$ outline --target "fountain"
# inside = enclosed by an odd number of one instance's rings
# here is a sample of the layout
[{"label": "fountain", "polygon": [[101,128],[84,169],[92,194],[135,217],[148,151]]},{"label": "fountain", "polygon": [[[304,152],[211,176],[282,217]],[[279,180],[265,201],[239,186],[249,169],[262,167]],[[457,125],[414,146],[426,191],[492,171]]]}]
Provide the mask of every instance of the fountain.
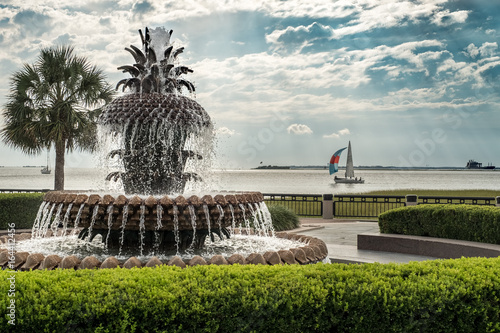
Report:
[{"label": "fountain", "polygon": [[[187,67],[176,65],[178,55],[182,53],[184,48],[175,48],[170,41],[172,30],[168,32],[161,28],[151,30],[146,28],[144,33],[139,29],[142,45],[142,50],[132,45],[125,49],[133,56],[135,64],[117,67],[132,77],[118,81],[117,87],[127,93],[115,99],[105,107],[97,122],[115,146],[107,155],[109,159],[117,160],[122,170],[109,173],[106,181],[122,183],[124,194],[79,193],[68,191],[54,191],[46,193],[33,227],[32,239],[40,239],[48,235],[65,236],[72,230],[79,230],[78,238],[88,244],[99,238],[106,252],[113,250],[118,253],[134,251],[140,256],[150,253],[155,255],[153,262],[158,264],[156,254],[172,251],[176,254],[204,249],[207,237],[210,243],[234,237],[238,234],[253,234],[259,237],[275,237],[270,216],[261,193],[220,193],[184,196],[186,182],[198,182],[203,179],[196,172],[185,172],[187,164],[205,159],[210,153],[213,131],[213,126],[209,116],[200,104],[182,93],[194,93],[194,85],[183,77],[193,71]],[[252,253],[246,258],[232,256],[228,263],[308,263],[323,260],[328,253],[323,241],[306,237],[279,233],[278,237],[294,239],[298,242],[287,244],[293,248],[268,251],[264,255]],[[118,266],[116,258],[112,256],[103,261],[88,259],[83,267]],[[216,255],[208,262],[228,262],[220,255]],[[33,264],[25,265],[29,257],[42,258],[31,254],[19,267],[34,268]],[[49,268],[43,262],[38,260],[39,267]],[[6,264],[2,258],[3,251],[0,255],[0,265]],[[68,262],[76,263],[80,260],[74,258]],[[133,260],[131,265],[140,265]],[[64,261],[59,257],[58,265]],[[66,263],[65,267],[76,267]]]}]

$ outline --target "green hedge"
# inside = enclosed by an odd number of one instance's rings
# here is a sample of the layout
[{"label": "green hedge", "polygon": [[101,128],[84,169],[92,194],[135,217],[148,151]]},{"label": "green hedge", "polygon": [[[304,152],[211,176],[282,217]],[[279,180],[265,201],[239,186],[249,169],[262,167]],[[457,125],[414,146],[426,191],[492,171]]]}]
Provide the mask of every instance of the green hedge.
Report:
[{"label": "green hedge", "polygon": [[273,227],[277,231],[291,230],[300,226],[300,222],[298,217],[296,213],[291,210],[287,207],[280,205],[268,205],[268,208],[271,215]]},{"label": "green hedge", "polygon": [[425,236],[463,240],[489,243],[494,244],[500,244],[500,208],[489,206],[457,205],[436,205],[422,205],[398,208],[379,215],[379,225],[381,233],[393,233],[409,235]]},{"label": "green hedge", "polygon": [[[9,302],[8,291],[10,284],[7,278],[15,273],[15,329],[20,332],[335,332],[500,332],[500,259],[468,258],[468,259],[415,262],[407,264],[367,264],[359,265],[329,264],[278,266],[213,266],[197,266],[184,269],[167,266],[137,269],[69,270],[18,272],[0,271],[0,308],[7,309]],[[4,314],[0,328],[0,332],[6,332],[11,328]]]},{"label": "green hedge", "polygon": [[31,229],[37,214],[39,208],[43,200],[43,193],[2,193],[0,196],[0,230],[8,229],[8,223],[15,223],[15,229]]}]

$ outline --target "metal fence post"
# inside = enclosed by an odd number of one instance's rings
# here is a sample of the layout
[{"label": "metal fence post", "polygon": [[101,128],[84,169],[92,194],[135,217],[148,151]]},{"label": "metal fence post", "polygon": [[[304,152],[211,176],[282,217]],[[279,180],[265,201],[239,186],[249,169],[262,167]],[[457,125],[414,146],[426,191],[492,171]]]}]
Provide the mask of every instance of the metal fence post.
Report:
[{"label": "metal fence post", "polygon": [[323,194],[323,203],[322,207],[323,207],[322,215],[323,219],[333,219],[334,215],[333,214],[333,194]]},{"label": "metal fence post", "polygon": [[415,195],[410,194],[405,196],[406,201],[405,206],[415,206],[417,205],[418,197],[419,196]]}]

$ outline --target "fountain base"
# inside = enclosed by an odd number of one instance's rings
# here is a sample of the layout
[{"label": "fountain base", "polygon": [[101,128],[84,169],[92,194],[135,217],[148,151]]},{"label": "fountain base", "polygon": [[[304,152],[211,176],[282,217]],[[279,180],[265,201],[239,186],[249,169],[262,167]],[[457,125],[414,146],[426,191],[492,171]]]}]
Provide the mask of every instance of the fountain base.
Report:
[{"label": "fountain base", "polygon": [[[317,238],[283,232],[276,234],[276,239],[287,244],[288,248],[281,246],[281,249],[276,248],[272,250],[260,251],[247,253],[219,254],[192,254],[188,256],[173,255],[166,257],[161,255],[147,256],[120,256],[95,254],[91,255],[85,255],[70,253],[64,254],[60,251],[40,253],[38,248],[25,248],[24,244],[32,244],[33,240],[27,239],[30,234],[22,234],[16,235],[16,244],[19,249],[15,254],[14,262],[8,251],[7,244],[0,245],[0,267],[4,269],[8,268],[22,271],[38,269],[45,270],[50,270],[58,268],[65,269],[81,269],[149,267],[161,265],[168,265],[181,267],[212,264],[220,265],[233,264],[261,264],[265,265],[288,264],[312,264],[326,260],[328,251],[325,243]],[[248,236],[247,243],[255,244],[260,236]],[[238,235],[234,237],[244,237]],[[60,241],[65,244],[65,240]],[[91,251],[96,251],[95,247]]]}]

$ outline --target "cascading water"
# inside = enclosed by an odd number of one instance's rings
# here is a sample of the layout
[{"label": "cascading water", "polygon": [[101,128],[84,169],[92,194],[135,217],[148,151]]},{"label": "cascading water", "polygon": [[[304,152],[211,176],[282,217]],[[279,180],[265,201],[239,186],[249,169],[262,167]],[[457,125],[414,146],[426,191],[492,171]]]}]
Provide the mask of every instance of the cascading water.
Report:
[{"label": "cascading water", "polygon": [[[109,204],[107,208],[108,220],[108,232],[106,236],[105,245],[107,249],[108,246],[108,242],[111,229],[113,222],[113,204]],[[68,211],[70,211],[70,209],[68,206]]]},{"label": "cascading water", "polygon": [[63,223],[62,237],[66,235],[69,219],[70,213],[72,209],[73,205],[73,203],[70,203],[68,207],[64,216]]},{"label": "cascading water", "polygon": [[125,234],[125,229],[128,219],[128,212],[129,212],[128,208],[128,204],[125,204],[122,215],[122,221],[120,230],[121,230],[120,234],[119,247],[119,253],[120,255],[123,247],[123,246]]}]

